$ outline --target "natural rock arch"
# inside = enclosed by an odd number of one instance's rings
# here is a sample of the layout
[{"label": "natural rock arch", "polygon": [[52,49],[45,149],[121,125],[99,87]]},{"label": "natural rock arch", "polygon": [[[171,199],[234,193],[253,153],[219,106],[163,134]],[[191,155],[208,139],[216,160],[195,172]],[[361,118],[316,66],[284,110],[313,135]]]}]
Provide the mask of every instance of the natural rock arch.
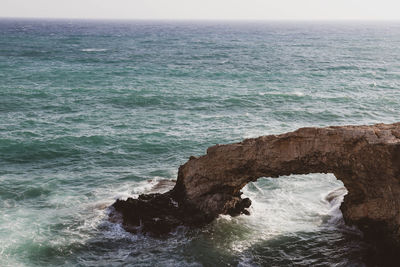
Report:
[{"label": "natural rock arch", "polygon": [[245,140],[239,143],[209,147],[205,156],[193,157],[179,168],[178,177],[175,187],[170,191],[164,194],[141,195],[138,199],[129,199],[125,201],[117,201],[113,206],[122,213],[125,227],[129,230],[134,229],[130,226],[141,225],[145,231],[163,233],[180,224],[199,225],[209,222],[220,214],[237,215],[241,213],[247,213],[246,209],[252,202],[248,199],[242,199],[240,191],[247,183],[261,177],[278,177],[282,175],[318,173],[332,173],[343,182],[348,191],[341,208],[346,223],[356,225],[369,237],[391,246],[400,244],[400,124],[379,124],[371,126],[341,126],[321,128],[303,128],[286,134],[265,136]]}]

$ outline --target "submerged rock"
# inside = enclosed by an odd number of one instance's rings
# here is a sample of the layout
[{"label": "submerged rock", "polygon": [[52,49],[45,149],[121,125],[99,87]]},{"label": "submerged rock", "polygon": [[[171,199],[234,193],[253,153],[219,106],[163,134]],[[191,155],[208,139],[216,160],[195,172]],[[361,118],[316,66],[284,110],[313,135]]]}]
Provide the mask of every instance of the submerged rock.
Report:
[{"label": "submerged rock", "polygon": [[325,200],[329,202],[330,203],[334,202],[335,200],[341,196],[345,195],[347,192],[346,188],[345,187],[341,187],[331,191],[326,197],[325,195]]},{"label": "submerged rock", "polygon": [[397,250],[400,246],[400,123],[393,124],[378,124],[370,126],[341,126],[321,128],[304,128],[285,134],[264,136],[245,140],[239,143],[209,147],[205,156],[191,157],[189,161],[180,167],[176,184],[172,190],[164,194],[141,195],[138,199],[119,200],[112,206],[124,216],[124,225],[129,229],[128,225],[136,227],[140,225],[144,231],[160,234],[169,231],[178,225],[202,225],[211,221],[220,214],[238,215],[243,213],[248,214],[247,209],[252,202],[248,199],[242,199],[240,191],[248,182],[256,180],[260,177],[278,177],[282,175],[320,173],[332,173],[343,182],[348,192],[340,208],[346,224],[358,226],[364,233],[366,238],[373,240],[383,247]]}]

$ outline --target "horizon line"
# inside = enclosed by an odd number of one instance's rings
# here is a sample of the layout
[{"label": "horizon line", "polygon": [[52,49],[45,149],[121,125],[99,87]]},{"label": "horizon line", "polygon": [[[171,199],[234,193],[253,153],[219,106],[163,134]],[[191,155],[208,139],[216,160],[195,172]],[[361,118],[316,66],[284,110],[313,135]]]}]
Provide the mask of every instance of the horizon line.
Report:
[{"label": "horizon line", "polygon": [[298,18],[294,19],[290,18],[269,19],[267,18],[263,19],[241,18],[108,18],[106,17],[102,18],[88,17],[90,18],[78,17],[36,17],[14,16],[0,16],[0,19],[16,19],[39,20],[90,20],[97,21],[101,20],[106,21],[163,21],[190,22],[190,21],[194,22],[198,21],[199,22],[400,22],[400,18],[393,19],[391,18],[388,19],[374,18],[367,19],[363,18],[346,18],[326,19],[320,18],[314,19]]}]

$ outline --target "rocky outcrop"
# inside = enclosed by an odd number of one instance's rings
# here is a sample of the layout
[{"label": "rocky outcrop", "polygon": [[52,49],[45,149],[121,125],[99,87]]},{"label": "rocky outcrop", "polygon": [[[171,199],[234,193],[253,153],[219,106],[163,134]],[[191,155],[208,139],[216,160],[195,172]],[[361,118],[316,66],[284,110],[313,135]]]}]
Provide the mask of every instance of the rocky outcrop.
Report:
[{"label": "rocky outcrop", "polygon": [[[400,240],[400,124],[380,124],[369,126],[343,126],[320,128],[302,128],[292,132],[279,135],[271,135],[245,140],[239,143],[209,147],[206,155],[192,158],[180,167],[177,182],[173,190],[163,195],[143,196],[136,200],[118,201],[113,205],[117,211],[122,211],[125,225],[141,225],[145,228],[147,223],[156,219],[158,228],[162,222],[174,218],[174,223],[161,232],[165,232],[180,224],[199,225],[209,222],[220,214],[237,215],[243,213],[248,214],[247,209],[252,202],[248,199],[242,199],[240,190],[250,181],[254,181],[261,177],[278,177],[282,175],[317,173],[332,173],[343,182],[348,192],[341,206],[345,223],[357,226],[364,232],[365,236],[389,247],[399,246]],[[155,227],[147,227],[149,232]]]}]

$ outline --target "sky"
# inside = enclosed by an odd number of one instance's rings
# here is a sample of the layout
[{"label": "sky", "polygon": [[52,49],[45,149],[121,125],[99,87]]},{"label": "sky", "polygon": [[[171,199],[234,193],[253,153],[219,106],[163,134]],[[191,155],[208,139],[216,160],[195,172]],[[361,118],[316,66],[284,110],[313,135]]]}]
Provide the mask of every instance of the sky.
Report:
[{"label": "sky", "polygon": [[170,19],[174,20],[187,19],[197,20],[201,19],[210,20],[400,20],[400,0],[0,0],[0,17],[54,18],[115,19]]}]

